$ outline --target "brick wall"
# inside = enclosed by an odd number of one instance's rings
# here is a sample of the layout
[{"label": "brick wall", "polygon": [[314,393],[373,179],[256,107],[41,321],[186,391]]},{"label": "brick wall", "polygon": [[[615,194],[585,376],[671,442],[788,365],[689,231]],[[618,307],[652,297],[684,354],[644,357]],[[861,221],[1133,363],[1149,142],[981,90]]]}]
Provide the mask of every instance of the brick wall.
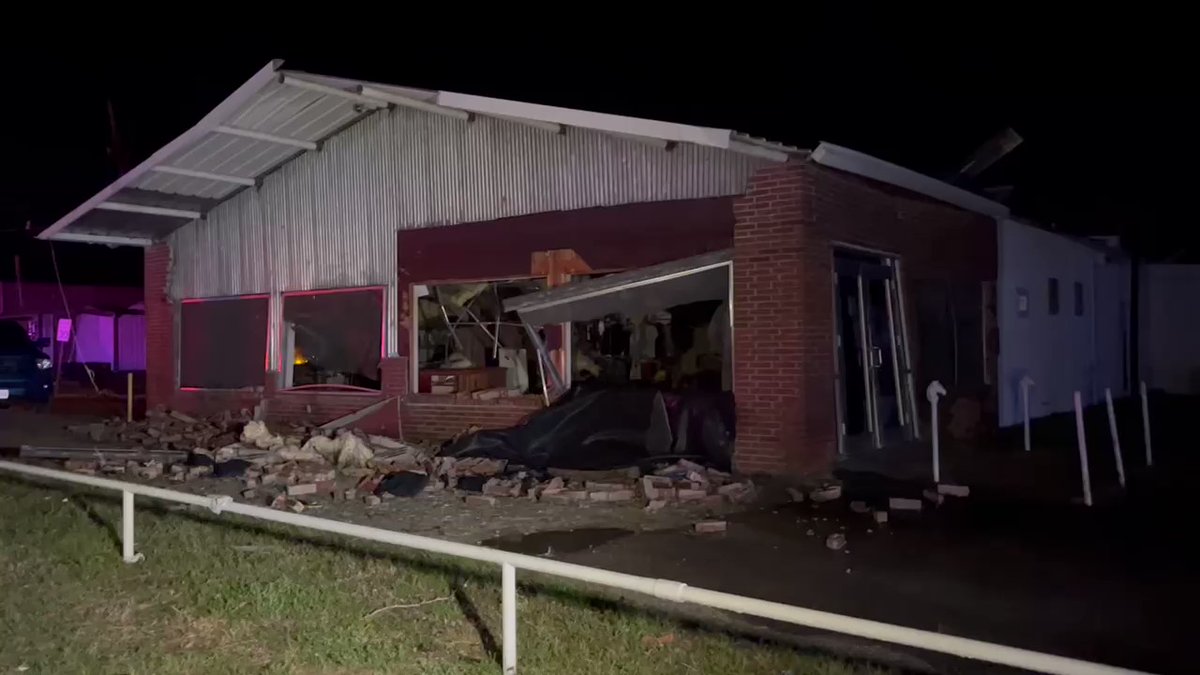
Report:
[{"label": "brick wall", "polygon": [[146,365],[147,371],[146,398],[147,406],[170,405],[175,389],[174,317],[168,292],[171,264],[171,251],[169,245],[160,243],[146,248],[144,254],[144,297],[146,325]]},{"label": "brick wall", "polygon": [[[738,411],[737,467],[743,472],[800,475],[824,473],[831,470],[836,452],[832,270],[834,242],[883,250],[901,257],[904,287],[916,279],[996,280],[996,237],[994,221],[899,189],[805,162],[792,162],[763,169],[752,180],[745,195],[735,201],[734,263],[735,393]],[[918,353],[911,317],[915,316],[911,294],[906,300],[912,354]]]},{"label": "brick wall", "polygon": [[503,428],[514,426],[531,413],[544,407],[539,396],[524,396],[483,401],[455,399],[455,397],[424,394],[409,394],[405,402],[403,423],[406,438],[414,440],[437,440],[449,438],[471,425],[478,425],[483,428]]}]

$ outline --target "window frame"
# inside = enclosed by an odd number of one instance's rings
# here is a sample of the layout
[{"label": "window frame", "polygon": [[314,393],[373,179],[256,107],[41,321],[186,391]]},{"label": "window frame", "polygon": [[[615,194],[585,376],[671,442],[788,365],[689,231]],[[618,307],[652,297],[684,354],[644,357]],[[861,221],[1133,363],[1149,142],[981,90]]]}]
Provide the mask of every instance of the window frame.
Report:
[{"label": "window frame", "polygon": [[[180,300],[175,322],[175,332],[178,337],[175,343],[176,390],[182,392],[244,392],[249,390],[266,388],[266,373],[269,372],[271,345],[271,302],[269,293],[185,298]],[[264,348],[263,384],[249,387],[207,387],[185,386],[183,382],[183,350],[184,306],[191,304],[198,304],[211,302],[257,300],[267,300],[267,309],[265,318],[266,328],[266,337]]]},{"label": "window frame", "polygon": [[[346,385],[316,384],[283,387],[285,358],[284,351],[285,343],[285,311],[287,297],[340,294],[345,293],[374,291],[380,293],[380,363],[387,359],[387,325],[388,321],[387,302],[387,287],[383,285],[362,286],[287,291],[279,293],[279,321],[277,359],[276,363],[280,385],[277,394],[312,393],[313,388],[323,388],[320,394],[341,394],[360,395],[365,393],[382,394],[384,390],[381,372],[379,389]],[[332,391],[327,388],[339,387],[341,391]]]}]

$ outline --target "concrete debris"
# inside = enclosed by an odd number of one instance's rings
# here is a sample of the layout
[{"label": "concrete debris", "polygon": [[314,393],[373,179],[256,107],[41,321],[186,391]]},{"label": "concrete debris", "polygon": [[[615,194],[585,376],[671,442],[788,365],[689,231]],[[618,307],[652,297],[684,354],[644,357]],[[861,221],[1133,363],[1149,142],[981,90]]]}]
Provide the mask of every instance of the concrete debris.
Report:
[{"label": "concrete debris", "polygon": [[602,490],[589,492],[589,499],[593,501],[608,502],[632,501],[635,497],[635,492],[631,489],[621,489],[619,490]]},{"label": "concrete debris", "polygon": [[894,497],[889,499],[889,509],[898,511],[911,510],[919,511],[923,508],[921,500],[915,499]]},{"label": "concrete debris", "polygon": [[873,516],[876,523],[881,524],[887,524],[889,517],[888,511],[874,511]]},{"label": "concrete debris", "polygon": [[925,489],[922,494],[925,499],[935,505],[939,506],[944,502],[945,496],[936,490],[930,489]]},{"label": "concrete debris", "polygon": [[869,512],[870,510],[866,502],[857,500],[850,502],[849,507],[852,512],[857,513],[864,514]]},{"label": "concrete debris", "polygon": [[835,551],[841,550],[846,546],[847,542],[845,535],[841,533],[834,533],[827,536],[825,543],[826,547]]},{"label": "concrete debris", "polygon": [[372,494],[363,497],[363,500],[367,507],[372,507],[377,506],[381,504],[382,500],[380,497]]},{"label": "concrete debris", "polygon": [[721,533],[727,531],[727,521],[702,521],[694,524],[693,528],[695,533],[700,534]]},{"label": "concrete debris", "polygon": [[702,501],[708,494],[706,490],[698,489],[682,488],[675,491],[676,492],[677,499],[682,502],[693,501]]},{"label": "concrete debris", "polygon": [[667,506],[667,501],[664,499],[656,499],[648,502],[644,508],[643,511],[647,513],[654,513],[661,510]]},{"label": "concrete debris", "polygon": [[726,498],[732,503],[738,504],[750,501],[753,497],[755,490],[753,483],[749,481],[725,484],[717,489],[717,494]]},{"label": "concrete debris", "polygon": [[938,493],[942,495],[964,498],[969,496],[970,492],[969,486],[964,486],[948,484],[938,484],[937,489]]},{"label": "concrete debris", "polygon": [[816,488],[809,492],[809,498],[812,502],[821,503],[840,499],[842,495],[842,486],[839,484],[830,484]]},{"label": "concrete debris", "polygon": [[797,488],[792,487],[788,487],[786,491],[791,498],[793,502],[805,502],[805,493]]}]

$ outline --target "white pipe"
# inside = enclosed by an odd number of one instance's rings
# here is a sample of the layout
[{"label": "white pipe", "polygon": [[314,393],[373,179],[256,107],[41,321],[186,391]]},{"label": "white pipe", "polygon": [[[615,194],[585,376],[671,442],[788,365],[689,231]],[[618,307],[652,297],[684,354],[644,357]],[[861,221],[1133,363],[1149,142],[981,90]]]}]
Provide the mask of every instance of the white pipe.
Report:
[{"label": "white pipe", "polygon": [[151,168],[151,171],[167,174],[237,184],[247,186],[254,186],[256,182],[254,178],[223,174],[164,165],[159,165]]},{"label": "white pipe", "polygon": [[203,214],[197,211],[153,206],[122,202],[104,201],[95,205],[96,209],[133,213],[193,219],[200,218]]},{"label": "white pipe", "polygon": [[1076,420],[1077,439],[1081,470],[1081,477],[1084,503],[1089,507],[1093,505],[1090,481],[1090,476],[1082,407],[1080,391],[1074,391],[1074,404]]},{"label": "white pipe", "polygon": [[276,135],[264,132],[225,125],[220,125],[213,130],[217,133],[235,136],[272,143],[310,150],[317,150],[316,142]]},{"label": "white pipe", "polygon": [[1026,452],[1031,452],[1031,447],[1030,413],[1029,408],[1029,390],[1034,384],[1032,378],[1025,374],[1020,382],[1022,397],[1024,428],[1024,448]]},{"label": "white pipe", "polygon": [[940,457],[938,411],[938,398],[948,393],[939,381],[935,380],[928,385],[926,393],[931,407],[931,417],[932,461],[933,477],[934,483],[940,483]]},{"label": "white pipe", "polygon": [[504,675],[515,675],[517,664],[517,610],[516,587],[516,570],[513,565],[505,563],[502,567],[502,662]]},{"label": "white pipe", "polygon": [[1126,480],[1123,462],[1113,401],[1110,388],[1106,387],[1105,392],[1106,404],[1115,462],[1120,486],[1123,490],[1126,486]]},{"label": "white pipe", "polygon": [[280,82],[284,85],[315,92],[325,95],[339,97],[375,109],[387,107],[386,102],[354,92],[311,81],[290,74],[280,76]]},{"label": "white pipe", "polygon": [[135,553],[134,524],[134,494],[129,491],[122,491],[122,550],[124,562],[132,564],[142,560],[144,556]]},{"label": "white pipe", "polygon": [[1142,411],[1143,421],[1143,429],[1146,458],[1146,463],[1147,467],[1152,466],[1152,452],[1150,422],[1148,406],[1148,399],[1146,383],[1142,380],[1139,385]]},{"label": "white pipe", "polygon": [[522,569],[641,593],[676,602],[687,602],[775,620],[931,650],[1035,671],[1065,675],[1092,673],[1137,673],[1111,666],[953,636],[692,587],[680,582],[642,577],[522,554],[437,539],[234,502],[228,496],[204,496],[0,460],[0,470],[108,489],[207,508],[218,514],[228,512],[268,521],[512,567]]},{"label": "white pipe", "polygon": [[361,87],[361,94],[371,98],[401,106],[441,115],[464,121],[468,121],[472,118],[470,113],[458,109],[450,108],[370,87],[365,86]]}]

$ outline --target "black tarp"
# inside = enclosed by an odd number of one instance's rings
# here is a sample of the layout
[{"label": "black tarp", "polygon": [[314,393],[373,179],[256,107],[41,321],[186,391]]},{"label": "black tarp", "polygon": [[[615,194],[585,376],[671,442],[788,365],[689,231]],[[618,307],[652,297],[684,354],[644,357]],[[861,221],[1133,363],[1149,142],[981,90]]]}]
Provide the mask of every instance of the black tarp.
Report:
[{"label": "black tarp", "polygon": [[[577,388],[550,407],[533,414],[522,424],[508,429],[479,431],[452,442],[441,454],[456,457],[484,457],[500,459],[531,468],[606,469],[638,465],[651,458],[674,455],[698,455],[713,465],[728,468],[733,432],[731,398],[710,395],[666,394],[652,388]],[[677,430],[672,430],[671,419],[677,420]]]}]

